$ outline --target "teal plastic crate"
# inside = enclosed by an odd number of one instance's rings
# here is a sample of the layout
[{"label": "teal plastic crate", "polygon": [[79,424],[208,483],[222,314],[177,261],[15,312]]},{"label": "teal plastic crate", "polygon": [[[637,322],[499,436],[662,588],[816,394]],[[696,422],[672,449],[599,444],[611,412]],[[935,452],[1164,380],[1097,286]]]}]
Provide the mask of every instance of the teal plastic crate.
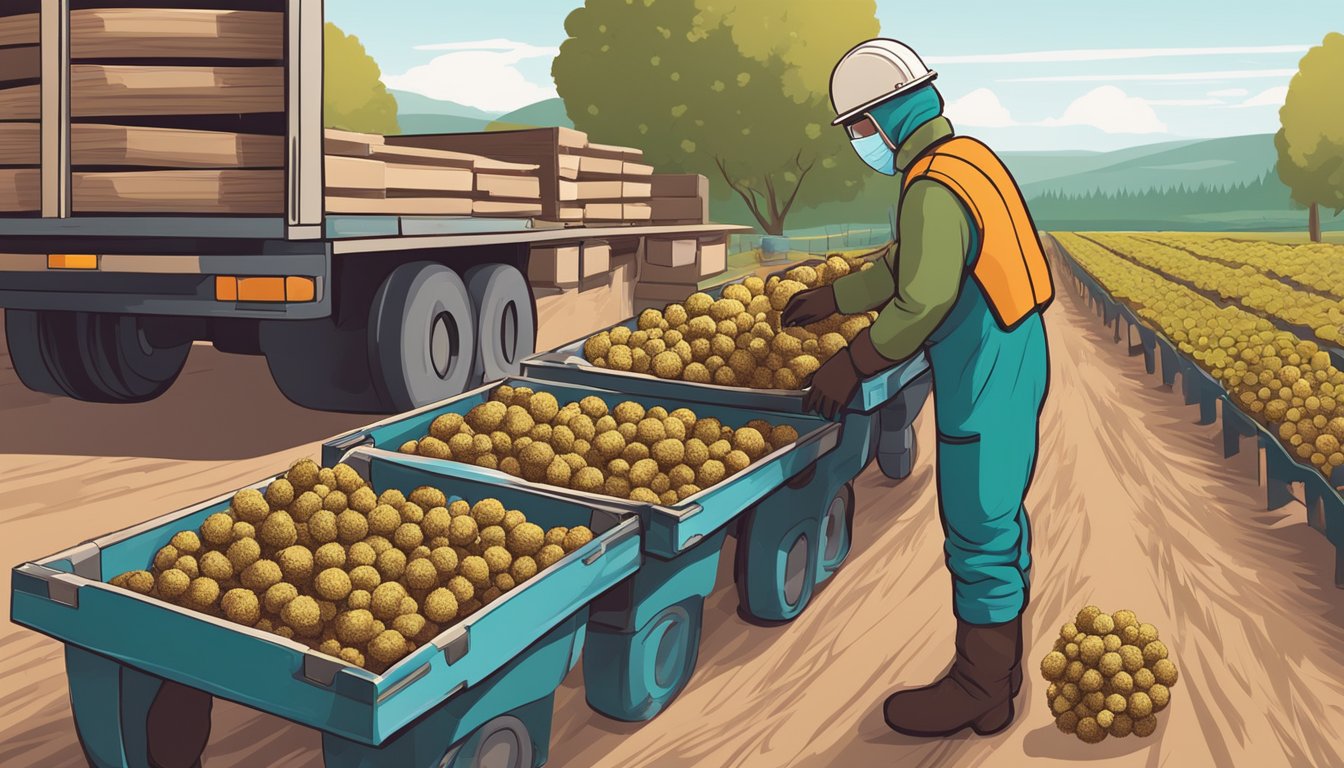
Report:
[{"label": "teal plastic crate", "polygon": [[[208,515],[227,509],[231,493],[80,545],[37,562],[21,564],[12,571],[12,621],[120,664],[297,722],[356,743],[379,745],[412,722],[491,679],[492,674],[523,655],[547,632],[585,611],[589,602],[635,572],[640,562],[639,520],[624,510],[535,488],[439,472],[437,466],[367,449],[344,457],[380,492],[393,487],[406,492],[424,484],[439,488],[451,498],[496,498],[543,527],[586,525],[596,534],[591,542],[440,635],[380,675],[355,667],[284,638],[198,613],[103,583],[123,571],[147,568],[153,556],[179,530],[198,527]],[[532,701],[549,695],[554,689],[522,692],[514,700]],[[273,477],[248,486],[263,490]]]}]

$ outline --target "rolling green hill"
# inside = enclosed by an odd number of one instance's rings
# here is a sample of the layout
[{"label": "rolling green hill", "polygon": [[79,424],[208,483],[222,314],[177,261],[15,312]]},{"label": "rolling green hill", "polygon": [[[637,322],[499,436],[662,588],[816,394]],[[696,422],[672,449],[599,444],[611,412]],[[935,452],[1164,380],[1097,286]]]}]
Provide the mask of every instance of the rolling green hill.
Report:
[{"label": "rolling green hill", "polygon": [[496,113],[487,112],[469,106],[432,98],[408,91],[390,90],[398,101],[398,123],[403,134],[415,134],[484,131],[491,122],[500,116]]},{"label": "rolling green hill", "polygon": [[497,117],[495,121],[488,126],[487,130],[509,130],[528,127],[545,127],[556,126],[573,128],[562,99],[555,98],[538,102]]}]

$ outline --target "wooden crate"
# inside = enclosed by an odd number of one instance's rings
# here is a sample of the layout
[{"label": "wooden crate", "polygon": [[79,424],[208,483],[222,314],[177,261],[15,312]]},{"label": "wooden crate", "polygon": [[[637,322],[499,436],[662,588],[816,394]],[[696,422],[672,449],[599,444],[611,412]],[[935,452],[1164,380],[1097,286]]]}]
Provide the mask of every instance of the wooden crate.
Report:
[{"label": "wooden crate", "polygon": [[0,120],[7,121],[32,121],[40,119],[40,90],[38,85],[32,84],[0,89]]},{"label": "wooden crate", "polygon": [[40,48],[35,45],[0,48],[0,85],[21,81],[39,79],[41,72],[41,65]]}]

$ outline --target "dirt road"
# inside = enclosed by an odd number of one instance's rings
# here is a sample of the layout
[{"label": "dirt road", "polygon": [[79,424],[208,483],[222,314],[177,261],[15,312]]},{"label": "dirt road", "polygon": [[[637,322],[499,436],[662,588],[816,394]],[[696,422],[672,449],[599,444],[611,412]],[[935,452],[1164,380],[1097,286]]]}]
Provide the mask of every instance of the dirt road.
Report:
[{"label": "dirt road", "polygon": [[[997,737],[918,741],[890,733],[877,708],[889,691],[934,679],[948,662],[953,629],[934,495],[932,456],[925,450],[911,479],[894,487],[873,471],[859,479],[855,545],[847,564],[800,619],[785,627],[760,628],[738,619],[729,558],[709,602],[699,668],[688,690],[657,720],[641,725],[612,722],[585,707],[580,669],[570,676],[558,695],[551,762],[555,766],[788,766],[967,765],[1011,766],[1086,761],[1125,766],[1344,765],[1344,666],[1336,652],[1344,625],[1344,593],[1331,586],[1331,550],[1323,537],[1305,526],[1301,506],[1266,514],[1251,453],[1223,462],[1213,428],[1192,425],[1194,414],[1119,348],[1066,290],[1049,313],[1053,384],[1044,417],[1042,455],[1030,501],[1034,525],[1035,589],[1028,615],[1028,675],[1017,723]],[[121,408],[84,405],[27,393],[0,357],[0,603],[7,612],[9,566],[252,480],[298,456],[312,454],[319,439],[368,419],[308,412],[290,405],[274,391],[260,359],[228,357],[197,347],[180,384],[155,404]],[[1035,667],[1062,622],[1086,602],[1133,609],[1160,628],[1183,675],[1156,735],[1087,746],[1053,729]],[[0,679],[0,766],[53,768],[83,765],[69,713],[60,644],[10,624],[0,627],[6,672]],[[316,733],[232,704],[219,702],[205,766],[320,766]],[[927,411],[918,425],[924,445],[932,445],[932,422]]]}]

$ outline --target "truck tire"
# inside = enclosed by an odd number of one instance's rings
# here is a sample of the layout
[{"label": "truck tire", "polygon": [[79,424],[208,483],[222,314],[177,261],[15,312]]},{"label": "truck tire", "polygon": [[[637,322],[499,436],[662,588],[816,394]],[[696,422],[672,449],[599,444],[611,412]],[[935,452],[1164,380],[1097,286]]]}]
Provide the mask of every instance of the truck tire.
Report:
[{"label": "truck tire", "polygon": [[353,324],[341,325],[329,317],[315,320],[262,321],[259,331],[260,345],[275,383],[288,400],[303,407],[317,410],[360,413],[382,413],[390,411],[373,388],[368,355],[368,331],[362,316]]},{"label": "truck tire", "polygon": [[467,271],[465,278],[468,293],[476,310],[477,348],[471,378],[472,383],[490,382],[516,375],[521,371],[521,361],[535,352],[536,332],[536,317],[529,285],[523,274],[511,265],[494,263],[478,265]]},{"label": "truck tire", "polygon": [[21,381],[28,389],[45,394],[62,396],[66,394],[49,369],[43,353],[43,338],[40,313],[34,311],[7,309],[4,314],[4,320],[8,352],[16,373]]},{"label": "truck tire", "polygon": [[461,278],[448,267],[432,262],[415,262],[397,267],[383,282],[373,299],[368,322],[368,361],[373,384],[383,403],[394,411],[405,411],[460,394],[469,387],[476,348],[476,333],[471,299]]},{"label": "truck tire", "polygon": [[[172,318],[69,312],[17,313],[16,334],[20,336],[20,354],[13,359],[26,385],[31,378],[39,391],[53,383],[62,395],[85,401],[111,403],[133,403],[151,400],[166,392],[183,369],[191,347],[191,339],[180,336]],[[39,361],[46,372],[45,377],[36,369]]]}]

